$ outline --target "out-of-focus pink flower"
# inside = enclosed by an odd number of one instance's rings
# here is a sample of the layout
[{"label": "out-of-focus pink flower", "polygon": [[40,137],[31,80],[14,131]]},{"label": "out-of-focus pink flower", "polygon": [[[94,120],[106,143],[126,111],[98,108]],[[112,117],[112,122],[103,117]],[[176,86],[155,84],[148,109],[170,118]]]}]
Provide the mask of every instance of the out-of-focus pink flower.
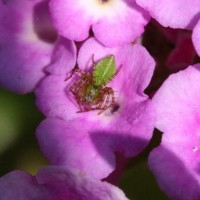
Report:
[{"label": "out-of-focus pink flower", "polygon": [[106,182],[103,182],[86,175],[82,174],[78,170],[61,167],[51,166],[43,168],[39,171],[35,177],[25,172],[17,170],[9,173],[0,178],[0,194],[1,200],[12,200],[10,199],[21,200],[23,199],[28,200],[80,200],[84,199],[93,200],[103,200],[107,199],[114,200],[128,200],[120,189]]},{"label": "out-of-focus pink flower", "polygon": [[175,0],[177,1],[171,0],[161,0],[163,1],[157,0],[136,0],[137,4],[148,11],[151,16],[155,19],[162,25],[166,27],[176,28],[189,29],[193,29],[193,28],[196,24],[200,16],[200,10],[199,6],[200,4],[200,0],[193,0],[192,2],[189,0]]},{"label": "out-of-focus pink flower", "polygon": [[192,37],[194,46],[197,51],[197,52],[200,56],[200,0],[193,0],[192,2],[189,0],[161,0],[163,1],[157,0],[136,0],[137,4],[148,11],[151,16],[155,19],[162,25],[166,27],[177,28],[185,29],[194,30],[193,33]]},{"label": "out-of-focus pink flower", "polygon": [[[37,0],[33,1],[21,0],[13,0],[11,1],[0,1],[0,11],[1,9],[0,19],[0,86],[17,93],[26,93],[32,91],[45,75],[45,67],[51,64],[58,62],[58,57],[60,62],[61,55],[68,58],[68,60],[74,60],[71,62],[68,61],[69,69],[70,70],[74,67],[76,56],[70,54],[76,54],[71,52],[71,48],[64,48],[54,55],[54,48],[60,48],[57,46],[74,46],[73,42],[59,38],[50,21],[48,9],[48,1],[43,1]],[[67,64],[62,63],[67,69]]]},{"label": "out-of-focus pink flower", "polygon": [[150,167],[156,177],[161,189],[165,191],[172,199],[181,200],[196,200],[200,199],[200,139],[199,141],[200,133],[200,84],[199,86],[200,78],[200,63],[193,66],[189,66],[186,70],[178,72],[179,73],[170,76],[160,88],[153,98],[153,103],[156,107],[156,126],[163,134],[161,145],[150,153],[149,162]]},{"label": "out-of-focus pink flower", "polygon": [[36,90],[37,104],[40,110],[46,115],[47,119],[41,123],[37,130],[37,136],[41,149],[50,161],[54,164],[65,165],[81,169],[83,173],[88,173],[95,177],[101,178],[105,178],[109,173],[115,169],[115,152],[121,152],[127,157],[134,156],[138,154],[148,143],[151,137],[154,126],[154,110],[147,95],[144,94],[144,90],[150,82],[155,65],[154,61],[144,47],[137,45],[126,45],[119,48],[106,48],[96,41],[95,39],[91,38],[84,43],[79,52],[78,59],[79,68],[85,71],[90,70],[92,63],[91,58],[94,53],[94,60],[97,61],[108,55],[113,54],[116,60],[116,65],[119,70],[118,73],[108,85],[116,91],[115,98],[115,105],[97,116],[98,111],[94,111],[78,113],[79,109],[78,105],[69,89],[76,79],[78,78],[75,76],[65,82],[66,76],[56,76],[52,75],[46,78]]},{"label": "out-of-focus pink flower", "polygon": [[149,22],[149,14],[137,5],[134,1],[128,0],[116,0],[112,1],[94,0],[75,0],[50,0],[50,11],[52,18],[52,20],[59,33],[63,36],[69,39],[79,41],[85,40],[89,35],[90,27],[93,30],[95,38],[105,45],[108,46],[113,46],[125,44],[132,42],[144,32],[144,26]]}]

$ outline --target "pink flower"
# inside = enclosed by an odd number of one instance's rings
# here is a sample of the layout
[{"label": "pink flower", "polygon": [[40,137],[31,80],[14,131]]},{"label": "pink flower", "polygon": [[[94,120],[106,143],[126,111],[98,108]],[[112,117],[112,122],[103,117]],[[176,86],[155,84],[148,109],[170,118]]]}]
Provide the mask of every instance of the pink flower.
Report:
[{"label": "pink flower", "polygon": [[199,101],[200,97],[200,64],[188,67],[187,69],[169,77],[154,96],[152,101],[156,107],[156,126],[163,134],[161,145],[152,151],[149,158],[149,165],[151,169],[156,177],[161,189],[165,191],[169,195],[171,199],[182,200],[196,200],[200,199],[200,157],[200,105]]},{"label": "pink flower", "polygon": [[36,91],[37,103],[40,110],[46,115],[47,119],[42,122],[37,130],[37,137],[42,150],[52,164],[61,165],[65,165],[79,169],[84,173],[89,174],[98,178],[104,178],[115,169],[115,152],[121,152],[127,157],[134,156],[138,154],[148,143],[151,137],[154,126],[154,110],[147,95],[144,94],[144,90],[149,83],[152,75],[155,63],[144,47],[137,45],[126,45],[119,48],[106,48],[99,43],[93,37],[84,43],[79,52],[78,59],[78,66],[86,72],[89,66],[91,69],[91,58],[94,53],[94,60],[96,61],[108,55],[112,54],[115,56],[117,69],[121,64],[122,66],[118,73],[108,85],[116,91],[115,104],[113,108],[108,109],[98,116],[96,111],[77,113],[79,108],[72,94],[69,89],[77,77],[76,75],[69,80],[65,82],[66,76],[59,76],[51,75],[44,80]]},{"label": "pink flower", "polygon": [[193,30],[193,34],[192,37],[194,46],[197,51],[197,52],[200,56],[200,0],[192,0],[194,1],[186,0],[175,0],[177,1],[171,0],[136,0],[137,4],[148,11],[150,15],[154,18],[162,25],[166,27],[186,29]]},{"label": "pink flower", "polygon": [[[74,43],[65,39],[59,38],[50,21],[48,10],[48,1],[43,1],[37,0],[33,1],[21,0],[13,0],[11,1],[0,1],[0,8],[1,12],[0,17],[0,79],[0,86],[17,93],[25,93],[33,91],[36,86],[42,79],[45,75],[45,68],[53,62],[56,63],[61,55],[71,61],[68,65],[70,71],[74,66],[76,58],[76,53]],[[57,46],[66,46],[55,55],[54,56],[54,48],[62,48]]]},{"label": "pink flower", "polygon": [[154,18],[162,25],[166,27],[168,26],[172,28],[192,29],[195,26],[200,16],[199,10],[200,12],[199,4],[200,6],[200,0],[193,0],[192,2],[189,0],[175,0],[177,1],[171,0],[161,0],[163,1],[157,0],[136,0],[136,3],[148,11],[150,15]]},{"label": "pink flower", "polygon": [[44,168],[39,171],[35,177],[29,174],[22,171],[17,170],[9,173],[0,178],[0,192],[1,200],[12,200],[10,199],[21,200],[23,199],[28,200],[78,200],[82,199],[97,200],[103,200],[107,199],[114,200],[128,200],[120,189],[106,182],[103,182],[86,175],[82,174],[78,170],[61,167],[50,166]]},{"label": "pink flower", "polygon": [[105,45],[108,46],[114,46],[129,43],[133,41],[142,34],[144,30],[144,26],[148,23],[149,19],[149,15],[133,1],[127,0],[104,1],[98,0],[75,0],[77,1],[69,0],[51,0],[49,6],[50,4],[50,12],[52,17],[53,23],[61,35],[69,39],[79,41],[85,40],[89,36],[89,32],[90,28],[92,28],[95,38]]}]

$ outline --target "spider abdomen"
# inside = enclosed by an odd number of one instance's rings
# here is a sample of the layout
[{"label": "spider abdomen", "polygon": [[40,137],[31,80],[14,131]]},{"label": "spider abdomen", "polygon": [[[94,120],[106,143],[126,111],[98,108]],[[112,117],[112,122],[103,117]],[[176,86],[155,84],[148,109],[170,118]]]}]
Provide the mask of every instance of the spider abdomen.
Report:
[{"label": "spider abdomen", "polygon": [[100,92],[100,88],[94,85],[91,84],[86,88],[84,96],[85,103],[89,104],[93,104],[95,101],[95,104],[97,99],[98,99]]}]

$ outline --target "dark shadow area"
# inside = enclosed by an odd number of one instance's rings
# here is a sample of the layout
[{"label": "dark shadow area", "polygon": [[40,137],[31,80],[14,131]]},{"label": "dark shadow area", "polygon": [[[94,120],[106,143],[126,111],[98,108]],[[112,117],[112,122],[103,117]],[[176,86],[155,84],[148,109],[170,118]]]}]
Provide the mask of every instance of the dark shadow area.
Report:
[{"label": "dark shadow area", "polygon": [[[133,152],[137,152],[148,144],[148,141],[145,140],[140,138],[135,137],[131,135],[130,134],[128,130],[127,129],[127,134],[124,130],[121,134],[117,132],[115,133],[113,133],[105,131],[101,131],[97,132],[98,131],[92,132],[90,133],[91,139],[94,145],[94,146],[99,153],[100,156],[109,163],[108,152],[110,152],[110,151],[117,154],[121,154],[121,152],[127,152],[128,150],[129,153],[130,154],[129,150],[128,149],[130,148],[131,150],[130,151]],[[104,141],[104,142],[102,145],[102,141]],[[107,150],[104,149],[107,148]],[[111,162],[110,165],[112,165]]]},{"label": "dark shadow area", "polygon": [[162,84],[166,78],[170,75],[170,71],[165,64],[168,57],[171,51],[175,48],[175,44],[174,44],[166,38],[164,34],[159,30],[159,26],[158,23],[153,20],[151,20],[149,24],[145,27],[145,31],[143,35],[143,39],[142,44],[147,49],[151,56],[155,59],[156,63],[156,65],[154,73],[151,81],[149,85],[145,91],[145,93],[150,94],[158,89]]},{"label": "dark shadow area", "polygon": [[[128,162],[123,155],[119,153],[116,153],[116,160],[118,169],[118,173],[114,172],[107,178],[103,180],[113,183],[114,181],[116,185],[118,179],[120,179],[118,186],[119,185],[130,199],[146,199],[149,194],[152,199],[169,199],[159,190],[159,186],[168,196],[169,194],[170,199],[180,199],[183,198],[183,195],[187,195],[193,200],[200,200],[200,195],[199,184],[197,181],[189,171],[181,159],[168,149],[161,146],[158,147],[161,141],[161,132],[155,130],[152,138],[149,144],[139,155],[129,159],[128,158]],[[101,132],[96,132],[93,134],[91,134],[94,145],[99,152],[100,155],[109,163],[108,157],[107,150],[103,148],[104,144],[100,144],[103,140],[106,144],[106,140],[111,141],[109,145],[111,151],[115,152],[116,141],[121,141],[122,150],[123,149],[128,147],[127,143],[129,142],[138,145],[144,145],[145,141],[141,139],[135,138],[129,138],[118,135]],[[116,177],[117,176],[116,180],[112,175],[113,173]],[[155,191],[151,191],[151,185],[153,185],[152,188]],[[145,190],[148,194],[142,194]],[[147,168],[149,164],[151,171]],[[157,183],[158,181],[159,185],[158,187]]]},{"label": "dark shadow area", "polygon": [[[195,64],[199,62],[200,60],[198,54],[194,55],[194,59],[189,63],[184,63],[182,64],[186,66],[184,67],[178,67],[176,68],[175,66],[170,69],[167,65],[167,61],[170,55],[170,54],[176,49],[178,38],[179,40],[180,34],[186,34],[191,37],[192,32],[187,30],[177,29],[173,29],[164,27],[157,23],[155,20],[151,20],[149,24],[145,27],[145,31],[143,35],[142,45],[145,46],[148,51],[155,60],[156,61],[156,65],[154,73],[151,81],[149,85],[144,92],[151,96],[152,96],[154,92],[158,89],[167,78],[170,74],[175,73],[187,67],[187,66]],[[187,53],[187,52],[188,51],[184,52],[183,56]],[[176,64],[180,65],[180,62]]]},{"label": "dark shadow area", "polygon": [[[117,134],[113,134],[102,132],[95,133],[91,134],[91,138],[93,142],[95,147],[98,151],[101,156],[109,163],[109,155],[105,152],[110,151],[115,152],[116,160],[116,170],[111,173],[108,177],[102,180],[119,186],[124,191],[128,198],[133,199],[137,196],[136,199],[145,200],[148,196],[154,199],[160,199],[165,200],[169,199],[160,191],[159,187],[155,181],[155,179],[152,175],[148,168],[147,163],[148,156],[152,149],[153,149],[159,145],[161,141],[161,131],[155,130],[153,135],[148,145],[146,143],[148,142],[140,138],[130,137],[126,137],[126,133],[125,136]],[[139,146],[147,146],[143,151],[137,155],[131,158],[125,158],[122,153],[115,151],[114,146],[116,141],[120,141],[122,149],[127,148],[127,143],[133,143],[135,149],[139,148]],[[103,140],[104,142],[107,140],[112,141],[108,150],[102,147],[107,146],[109,145],[101,144]],[[137,178],[127,181],[127,177],[128,178],[136,176]],[[142,194],[145,189],[148,189],[147,195]],[[148,182],[148,188],[142,180]],[[134,173],[130,174],[131,170]]]},{"label": "dark shadow area", "polygon": [[153,135],[149,143],[145,149],[138,155],[135,157],[129,159],[128,161],[127,168],[131,168],[134,164],[139,162],[145,158],[146,161],[148,157],[150,152],[155,148],[160,145],[162,137],[162,133],[157,129],[154,129]]}]

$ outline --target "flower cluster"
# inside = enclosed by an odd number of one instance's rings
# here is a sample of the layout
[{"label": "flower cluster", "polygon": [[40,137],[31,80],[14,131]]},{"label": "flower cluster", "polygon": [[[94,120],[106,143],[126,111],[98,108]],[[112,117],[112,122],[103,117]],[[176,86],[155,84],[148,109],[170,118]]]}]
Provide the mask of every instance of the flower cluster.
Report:
[{"label": "flower cluster", "polygon": [[[200,200],[200,170],[199,166],[200,144],[200,105],[199,101],[200,93],[200,66],[199,62],[200,48],[200,0],[191,1],[187,0],[165,0],[161,1],[153,0],[40,0],[30,1],[26,0],[0,0],[0,86],[13,92],[22,94],[34,92],[37,107],[46,118],[37,126],[36,137],[42,152],[51,165],[43,168],[34,176],[22,171],[13,171],[0,178],[0,196],[5,200],[13,199],[13,194],[16,200],[27,199],[58,200],[73,199],[103,200],[107,199],[118,200],[126,200],[127,198],[121,189],[108,182],[109,175],[116,170],[119,164],[124,165],[117,159],[119,155],[123,155],[124,160],[138,156],[148,145],[152,137],[155,128],[162,132],[162,140],[158,147],[149,152],[148,161],[149,167],[155,176],[160,187],[171,199],[182,200]],[[147,32],[152,28],[159,33]]]}]

